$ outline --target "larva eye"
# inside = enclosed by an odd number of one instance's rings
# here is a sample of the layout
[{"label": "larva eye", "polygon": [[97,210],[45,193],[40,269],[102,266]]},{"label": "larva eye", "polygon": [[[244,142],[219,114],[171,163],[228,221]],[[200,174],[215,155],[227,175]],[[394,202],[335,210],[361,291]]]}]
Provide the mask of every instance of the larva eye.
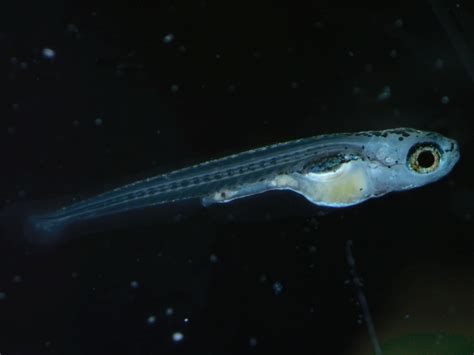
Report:
[{"label": "larva eye", "polygon": [[439,147],[433,144],[424,143],[426,144],[418,144],[413,146],[410,150],[408,154],[407,160],[409,168],[413,171],[420,174],[425,174],[430,173],[436,171],[439,166],[441,157],[441,151]]}]

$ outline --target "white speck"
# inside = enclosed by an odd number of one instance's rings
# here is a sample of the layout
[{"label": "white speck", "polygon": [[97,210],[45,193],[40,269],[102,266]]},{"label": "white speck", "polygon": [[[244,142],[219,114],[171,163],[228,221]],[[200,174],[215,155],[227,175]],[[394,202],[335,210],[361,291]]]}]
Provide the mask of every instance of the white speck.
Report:
[{"label": "white speck", "polygon": [[147,319],[147,324],[150,325],[155,325],[157,320],[156,316],[152,315],[150,315]]},{"label": "white speck", "polygon": [[0,301],[4,300],[8,297],[7,296],[5,292],[0,292]]},{"label": "white speck", "polygon": [[294,89],[295,89],[299,88],[299,83],[296,81],[292,81],[290,85],[291,88]]},{"label": "white speck", "polygon": [[140,286],[139,285],[138,281],[134,280],[130,282],[130,286],[131,288],[136,289]]},{"label": "white speck", "polygon": [[96,118],[95,121],[95,125],[97,126],[101,126],[103,123],[103,119],[99,117],[100,118]]},{"label": "white speck", "polygon": [[215,57],[217,58],[215,59],[220,59],[221,58],[221,54],[219,53],[217,53]]},{"label": "white speck", "polygon": [[168,33],[168,34],[164,36],[163,41],[165,44],[169,44],[173,42],[175,38],[174,34],[170,33]]},{"label": "white speck", "polygon": [[176,84],[171,85],[171,89],[170,87],[172,93],[174,93],[178,92],[179,88],[180,87]]},{"label": "white speck", "polygon": [[391,56],[389,57],[395,58],[397,57],[397,53],[398,54],[396,49],[392,49],[389,54]]},{"label": "white speck", "polygon": [[282,293],[283,289],[283,285],[279,282],[275,282],[272,286],[273,292],[274,290],[275,295],[278,295]]},{"label": "white speck", "polygon": [[411,317],[410,314],[405,314],[404,317],[405,319],[409,319]]},{"label": "white speck", "polygon": [[184,323],[188,323],[189,321],[189,319],[188,318],[184,318],[183,322],[184,320]]},{"label": "white speck", "polygon": [[12,280],[14,283],[18,283],[22,282],[22,277],[19,275],[14,275]]},{"label": "white speck", "polygon": [[404,24],[402,19],[401,18],[397,18],[399,19],[396,19],[394,23],[395,27],[401,28],[401,26],[402,28]]},{"label": "white speck", "polygon": [[170,316],[174,314],[174,309],[170,307],[168,307],[165,311],[166,316]]},{"label": "white speck", "polygon": [[251,337],[249,340],[249,346],[251,347],[255,347],[257,344],[257,339],[255,337]]},{"label": "white speck", "polygon": [[210,262],[213,263],[217,263],[218,259],[218,258],[215,254],[211,254],[210,257]]},{"label": "white speck", "polygon": [[71,275],[72,278],[75,279],[78,277],[78,273],[76,272],[72,272]]},{"label": "white speck", "polygon": [[354,56],[354,52],[353,51],[349,51],[348,54],[351,58],[352,57]]},{"label": "white speck", "polygon": [[379,93],[377,97],[379,101],[383,101],[389,99],[391,96],[391,90],[390,86],[384,86],[383,90]]},{"label": "white speck", "polygon": [[443,96],[441,99],[441,103],[443,104],[447,104],[451,101],[450,100],[448,96]]},{"label": "white speck", "polygon": [[46,60],[51,60],[55,58],[56,54],[56,53],[53,49],[46,47],[42,49],[42,54],[43,58],[48,59]]},{"label": "white speck", "polygon": [[176,332],[172,334],[172,338],[174,342],[181,342],[183,340],[184,336],[181,332]]}]

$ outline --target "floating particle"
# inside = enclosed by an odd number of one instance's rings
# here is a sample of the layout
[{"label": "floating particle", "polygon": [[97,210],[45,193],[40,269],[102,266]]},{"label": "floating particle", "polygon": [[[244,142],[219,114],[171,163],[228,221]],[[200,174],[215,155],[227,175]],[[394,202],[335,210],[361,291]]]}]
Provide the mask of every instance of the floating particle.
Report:
[{"label": "floating particle", "polygon": [[357,95],[361,93],[361,88],[356,86],[354,87],[353,87],[352,91],[354,95]]},{"label": "floating particle", "polygon": [[96,126],[101,126],[103,123],[103,119],[99,117],[100,118],[96,118],[94,122]]},{"label": "floating particle", "polygon": [[384,86],[382,90],[378,95],[377,97],[379,101],[383,101],[389,99],[391,96],[391,90],[390,86]]},{"label": "floating particle", "polygon": [[139,285],[138,281],[134,280],[130,282],[130,286],[131,288],[136,289],[140,286]]},{"label": "floating particle", "polygon": [[273,291],[275,295],[279,295],[281,294],[283,290],[283,286],[282,283],[278,282],[275,282],[272,286]]},{"label": "floating particle", "polygon": [[444,66],[444,62],[441,58],[437,58],[434,63],[434,68],[437,70],[441,70]]},{"label": "floating particle", "polygon": [[389,57],[395,58],[397,57],[397,53],[398,54],[396,49],[392,49],[389,54],[391,56]]},{"label": "floating particle", "polygon": [[20,63],[20,67],[23,71],[24,70],[28,69],[28,63],[26,62],[22,62]]},{"label": "floating particle", "polygon": [[170,89],[172,93],[174,93],[178,92],[179,88],[180,87],[176,84],[172,84]]},{"label": "floating particle", "polygon": [[5,292],[0,292],[0,301],[4,300],[8,297],[7,296]]},{"label": "floating particle", "polygon": [[354,52],[353,51],[349,51],[348,54],[350,57],[354,57]]},{"label": "floating particle", "polygon": [[218,258],[215,254],[211,254],[210,257],[210,262],[213,263],[217,263],[218,259]]},{"label": "floating particle", "polygon": [[255,337],[251,337],[249,340],[249,346],[251,347],[255,347],[257,344],[257,339]]},{"label": "floating particle", "polygon": [[163,42],[166,44],[169,44],[173,42],[175,38],[174,34],[170,33],[166,34],[163,38]]},{"label": "floating particle", "polygon": [[402,19],[400,18],[399,18],[395,20],[394,25],[395,27],[399,28],[403,27],[404,23]]},{"label": "floating particle", "polygon": [[157,319],[155,315],[151,315],[149,316],[148,316],[147,320],[147,324],[151,326],[156,324],[157,320]]},{"label": "floating particle", "polygon": [[290,83],[290,87],[293,89],[295,89],[299,88],[299,83],[297,81],[293,81]]},{"label": "floating particle", "polygon": [[172,307],[168,307],[165,311],[165,315],[168,316],[172,316],[174,313],[174,309]]},{"label": "floating particle", "polygon": [[451,101],[450,100],[448,96],[443,96],[441,99],[441,103],[443,104],[447,104]]},{"label": "floating particle", "polygon": [[8,132],[10,135],[14,135],[16,132],[16,131],[15,127],[11,127],[13,126],[9,127],[8,128]]},{"label": "floating particle", "polygon": [[53,49],[46,47],[42,49],[42,55],[44,59],[51,60],[55,58],[56,54],[56,53]]},{"label": "floating particle", "polygon": [[75,279],[78,277],[78,273],[76,272],[72,272],[71,276],[74,280]]},{"label": "floating particle", "polygon": [[73,127],[75,128],[79,127],[80,123],[78,120],[74,120],[72,123]]},{"label": "floating particle", "polygon": [[22,282],[22,277],[19,275],[14,275],[12,279],[12,280],[14,283],[18,283]]},{"label": "floating particle", "polygon": [[175,342],[181,342],[183,340],[184,336],[181,332],[176,332],[172,334],[172,340]]},{"label": "floating particle", "polygon": [[71,23],[66,26],[66,30],[69,32],[71,32],[75,33],[79,32],[78,26],[74,24]]},{"label": "floating particle", "polygon": [[314,23],[314,26],[319,29],[325,28],[324,27],[324,23],[320,21],[318,21]]},{"label": "floating particle", "polygon": [[13,65],[17,65],[18,63],[18,58],[14,57],[11,57],[10,59],[10,63]]},{"label": "floating particle", "polygon": [[189,318],[184,318],[183,322],[184,320],[184,323],[188,323],[189,322]]},{"label": "floating particle", "polygon": [[412,316],[409,314],[405,314],[404,317],[406,319],[408,319]]}]

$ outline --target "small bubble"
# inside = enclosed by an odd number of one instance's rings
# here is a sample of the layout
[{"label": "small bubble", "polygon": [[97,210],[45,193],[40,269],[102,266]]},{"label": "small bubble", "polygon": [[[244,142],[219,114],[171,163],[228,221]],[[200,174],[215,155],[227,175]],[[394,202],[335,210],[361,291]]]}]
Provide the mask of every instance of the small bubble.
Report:
[{"label": "small bubble", "polygon": [[136,289],[140,286],[139,285],[138,281],[134,280],[130,282],[130,286],[131,288]]},{"label": "small bubble", "polygon": [[96,118],[94,122],[96,126],[101,126],[103,123],[103,119],[99,117],[100,118]]},{"label": "small bubble", "polygon": [[43,58],[48,59],[46,60],[51,60],[55,58],[56,54],[56,53],[53,49],[46,47],[42,49],[42,54]]},{"label": "small bubble", "polygon": [[255,337],[251,337],[249,340],[249,346],[251,347],[255,347],[257,344],[257,339]]},{"label": "small bubble", "polygon": [[275,295],[279,295],[281,294],[283,290],[283,286],[282,283],[278,282],[275,282],[272,286],[273,291]]},{"label": "small bubble", "polygon": [[448,96],[443,96],[441,99],[441,103],[443,104],[447,104],[451,101],[450,100]]},{"label": "small bubble", "polygon": [[172,340],[175,342],[181,342],[183,340],[184,336],[181,332],[176,332],[172,334]]},{"label": "small bubble", "polygon": [[151,315],[149,316],[148,316],[147,320],[147,324],[150,325],[155,325],[157,321],[157,319],[155,315]]},{"label": "small bubble", "polygon": [[166,44],[169,44],[173,42],[175,38],[174,34],[170,33],[166,34],[163,38],[163,42]]}]

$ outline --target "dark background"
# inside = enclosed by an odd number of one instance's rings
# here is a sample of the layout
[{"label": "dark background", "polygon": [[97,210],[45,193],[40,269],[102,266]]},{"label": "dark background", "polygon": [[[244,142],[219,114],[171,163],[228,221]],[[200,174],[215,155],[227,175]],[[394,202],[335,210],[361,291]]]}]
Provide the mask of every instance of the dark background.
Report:
[{"label": "dark background", "polygon": [[[354,240],[353,252],[382,346],[414,334],[423,334],[445,344],[454,337],[467,344],[474,338],[473,154],[474,83],[428,1],[358,3],[359,7],[339,7],[333,2],[303,1],[87,1],[27,1],[2,3],[0,14],[0,206],[59,206],[55,201],[68,197],[81,198],[137,178],[259,146],[322,133],[379,129],[405,126],[440,132],[460,142],[462,159],[450,175],[435,184],[416,190],[391,195],[344,210],[323,210],[290,193],[272,193],[207,209],[187,207],[171,219],[160,216],[124,227],[95,232],[38,252],[13,241],[17,236],[4,230],[0,242],[0,354],[270,354],[275,352],[305,354],[369,354],[372,350],[346,262],[345,241]],[[468,2],[446,2],[441,10],[455,17],[459,37],[468,45],[465,55],[474,63],[472,48],[474,11]],[[54,50],[54,58],[44,57],[45,47]],[[176,331],[184,335],[181,342],[172,341]],[[472,343],[458,353],[472,353]]]}]

